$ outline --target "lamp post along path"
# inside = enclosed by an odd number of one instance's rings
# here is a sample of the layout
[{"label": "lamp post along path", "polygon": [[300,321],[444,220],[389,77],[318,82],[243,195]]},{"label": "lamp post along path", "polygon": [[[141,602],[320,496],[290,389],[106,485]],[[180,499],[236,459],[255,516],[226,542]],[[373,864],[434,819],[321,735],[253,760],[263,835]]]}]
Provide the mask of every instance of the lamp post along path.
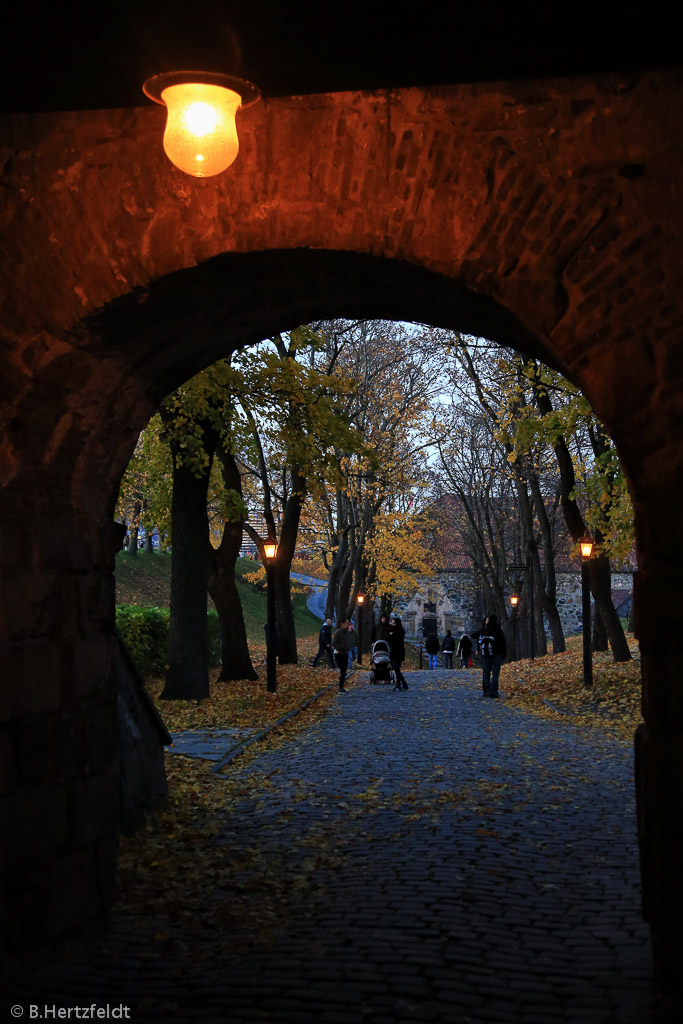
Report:
[{"label": "lamp post along path", "polygon": [[365,598],[364,594],[359,593],[357,596],[358,614],[358,653],[357,660],[359,667],[362,663],[362,648],[363,626],[363,609]]},{"label": "lamp post along path", "polygon": [[275,591],[272,568],[277,554],[277,543],[270,539],[264,546],[264,557],[267,581],[267,613],[266,636],[266,660],[267,692],[276,692],[277,688],[276,657],[277,647],[277,634],[275,600]]},{"label": "lamp post along path", "polygon": [[590,589],[589,568],[594,546],[594,540],[589,536],[584,536],[579,542],[582,561],[582,622],[583,644],[583,675],[585,687],[590,688],[593,684],[593,674],[591,640],[591,608]]}]

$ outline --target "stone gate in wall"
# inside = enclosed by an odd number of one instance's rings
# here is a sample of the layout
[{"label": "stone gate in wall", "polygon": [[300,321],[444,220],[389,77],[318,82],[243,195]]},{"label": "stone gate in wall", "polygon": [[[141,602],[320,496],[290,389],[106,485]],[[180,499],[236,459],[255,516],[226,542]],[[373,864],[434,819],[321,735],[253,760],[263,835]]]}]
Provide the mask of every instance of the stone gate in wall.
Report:
[{"label": "stone gate in wall", "polygon": [[[396,607],[408,636],[419,637],[423,634],[422,624],[424,618],[436,618],[437,630],[441,638],[449,628],[456,635],[477,628],[481,623],[484,613],[479,586],[475,573],[465,568],[439,572],[429,577],[416,577],[416,591],[412,596],[397,603]],[[582,588],[580,572],[557,571],[557,605],[565,637],[582,631]],[[618,610],[622,607],[627,618],[633,591],[633,572],[614,572],[612,576],[613,601]]]},{"label": "stone gate in wall", "polygon": [[272,99],[244,112],[239,161],[219,178],[191,180],[170,166],[162,153],[160,113],[152,108],[5,116],[0,135],[1,230],[0,293],[0,829],[3,845],[0,923],[3,944],[12,950],[61,935],[104,912],[112,900],[120,788],[113,560],[121,539],[111,519],[119,482],[140,431],[164,395],[212,362],[268,334],[327,316],[384,318],[433,324],[511,345],[562,370],[582,388],[617,446],[628,477],[636,518],[636,628],[642,651],[644,723],[638,733],[636,766],[644,898],[660,981],[673,988],[683,975],[683,656],[679,636],[683,589],[683,355],[682,162],[683,73],[663,72]]}]

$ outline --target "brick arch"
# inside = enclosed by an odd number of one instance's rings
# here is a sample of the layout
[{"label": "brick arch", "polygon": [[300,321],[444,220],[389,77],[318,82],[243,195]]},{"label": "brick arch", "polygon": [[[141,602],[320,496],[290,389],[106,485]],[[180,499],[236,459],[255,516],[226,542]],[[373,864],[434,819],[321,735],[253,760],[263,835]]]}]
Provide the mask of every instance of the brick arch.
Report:
[{"label": "brick arch", "polygon": [[[230,348],[319,315],[371,315],[420,320],[479,333],[518,346],[560,367],[581,385],[618,444],[629,475],[636,511],[640,570],[636,596],[644,666],[645,732],[641,733],[639,782],[646,904],[661,971],[683,945],[683,888],[678,878],[683,829],[667,792],[683,778],[683,660],[673,641],[661,644],[662,627],[675,639],[683,590],[683,548],[678,538],[678,512],[683,496],[683,362],[679,342],[683,295],[680,250],[674,225],[680,220],[678,120],[683,76],[655,73],[628,80],[615,78],[280,99],[252,109],[235,173],[200,183],[178,176],[160,153],[158,111],[128,110],[9,119],[2,183],[6,194],[2,295],[4,407],[0,424],[0,500],[3,673],[2,783],[15,847],[9,862],[15,878],[9,921],[25,920],[35,935],[56,934],[106,906],[111,880],[116,797],[116,750],[112,694],[107,687],[113,608],[111,506],[117,481],[139,429],[164,392]],[[37,822],[46,837],[37,852],[33,841]]]}]

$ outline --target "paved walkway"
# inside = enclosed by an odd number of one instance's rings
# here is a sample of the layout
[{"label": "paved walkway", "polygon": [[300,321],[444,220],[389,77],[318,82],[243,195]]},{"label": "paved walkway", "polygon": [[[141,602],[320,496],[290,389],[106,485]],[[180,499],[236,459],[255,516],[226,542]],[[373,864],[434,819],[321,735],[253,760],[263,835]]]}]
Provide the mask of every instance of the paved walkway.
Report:
[{"label": "paved walkway", "polygon": [[61,963],[46,964],[11,994],[17,1004],[38,1003],[131,1005],[130,1020],[287,1024],[406,1024],[410,1022],[522,1024],[641,1024],[659,1019],[651,984],[648,934],[640,918],[631,747],[567,725],[526,716],[501,702],[481,698],[477,672],[412,672],[408,693],[368,684],[357,671],[329,715],[279,749],[231,766],[229,772],[258,782],[258,793],[222,824],[227,850],[247,850],[263,867],[246,880],[255,901],[268,901],[269,865],[290,872],[289,907],[267,929],[237,937],[228,952],[224,936],[193,922],[168,951],[153,951],[145,933],[116,918],[107,940],[74,947]]}]

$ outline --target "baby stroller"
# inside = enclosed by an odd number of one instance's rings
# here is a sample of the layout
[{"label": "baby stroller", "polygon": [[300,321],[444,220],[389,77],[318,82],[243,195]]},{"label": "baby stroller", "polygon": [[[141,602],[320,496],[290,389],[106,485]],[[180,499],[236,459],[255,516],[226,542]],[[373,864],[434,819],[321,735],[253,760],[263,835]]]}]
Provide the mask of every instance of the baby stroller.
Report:
[{"label": "baby stroller", "polygon": [[370,683],[390,683],[393,679],[393,671],[390,660],[389,653],[389,644],[383,640],[378,640],[371,646],[371,656]]}]

